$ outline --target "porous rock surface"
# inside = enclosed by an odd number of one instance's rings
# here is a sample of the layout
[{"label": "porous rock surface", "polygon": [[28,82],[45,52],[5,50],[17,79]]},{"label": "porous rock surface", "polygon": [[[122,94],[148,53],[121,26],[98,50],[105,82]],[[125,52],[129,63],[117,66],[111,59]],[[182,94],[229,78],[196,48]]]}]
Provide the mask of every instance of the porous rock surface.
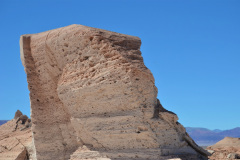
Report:
[{"label": "porous rock surface", "polygon": [[80,25],[69,26],[37,34],[30,34],[21,36],[20,43],[22,64],[24,65],[30,92],[33,139],[35,150],[35,155],[38,160],[50,160],[54,159],[65,160],[83,155],[82,147],[87,147],[90,152],[95,154],[99,153],[100,158],[121,159],[159,159],[163,156],[183,154],[201,156],[198,154],[208,155],[205,151],[198,147],[186,133],[185,128],[177,122],[178,118],[175,114],[164,109],[157,99],[157,88],[155,87],[153,75],[148,68],[144,65],[140,50],[141,41],[138,37],[130,36]]},{"label": "porous rock surface", "polygon": [[211,160],[219,160],[236,159],[240,159],[240,138],[225,137],[225,138],[214,145],[208,147],[207,149],[212,151],[214,153],[208,158]]}]

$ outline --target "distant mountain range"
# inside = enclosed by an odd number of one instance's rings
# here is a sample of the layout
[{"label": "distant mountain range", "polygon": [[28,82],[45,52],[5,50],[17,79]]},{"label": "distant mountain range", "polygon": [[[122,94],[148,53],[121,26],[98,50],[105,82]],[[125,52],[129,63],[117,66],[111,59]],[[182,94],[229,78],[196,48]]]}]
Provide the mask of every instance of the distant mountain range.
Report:
[{"label": "distant mountain range", "polygon": [[7,122],[9,120],[0,120],[0,125],[1,125]]},{"label": "distant mountain range", "polygon": [[209,146],[214,144],[226,137],[229,137],[240,138],[240,127],[234,128],[235,129],[225,130],[211,130],[204,128],[200,128],[186,127],[186,129],[188,133],[198,145],[203,146]]}]

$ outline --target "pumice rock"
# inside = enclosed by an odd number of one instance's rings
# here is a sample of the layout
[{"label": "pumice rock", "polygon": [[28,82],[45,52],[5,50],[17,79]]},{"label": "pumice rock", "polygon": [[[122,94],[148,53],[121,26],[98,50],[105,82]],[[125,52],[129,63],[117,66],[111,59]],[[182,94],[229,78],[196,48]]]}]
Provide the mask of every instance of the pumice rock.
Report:
[{"label": "pumice rock", "polygon": [[[144,65],[140,50],[141,41],[138,37],[130,36],[80,25],[69,26],[37,34],[32,34],[22,35],[20,41],[21,59],[27,75],[28,86],[30,91],[32,127],[35,156],[37,160],[51,160],[53,159],[64,160],[75,157],[81,159],[81,155],[92,154],[101,156],[98,158],[123,159],[161,159],[162,156],[179,155],[189,155],[198,157],[202,155],[207,155],[208,153],[198,147],[186,133],[185,128],[179,123],[177,115],[164,109],[157,100],[157,89],[155,86],[154,77],[148,68]],[[81,148],[87,148],[85,153]]]}]

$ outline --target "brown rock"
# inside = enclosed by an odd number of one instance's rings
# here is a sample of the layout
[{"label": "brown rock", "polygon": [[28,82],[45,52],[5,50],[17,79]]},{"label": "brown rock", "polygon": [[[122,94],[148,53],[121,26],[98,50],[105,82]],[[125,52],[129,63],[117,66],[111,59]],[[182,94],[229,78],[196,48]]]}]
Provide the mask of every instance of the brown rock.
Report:
[{"label": "brown rock", "polygon": [[26,124],[24,123],[28,122],[28,116],[24,115],[21,115],[18,119],[17,117],[17,122],[16,122],[17,124],[20,120],[22,124]]},{"label": "brown rock", "polygon": [[[54,159],[63,160],[69,159],[71,154],[76,155],[76,151],[84,145],[95,154],[99,153],[102,157],[106,157],[114,159],[158,159],[162,156],[181,154],[190,155],[198,155],[197,145],[193,147],[183,138],[186,136],[185,128],[177,122],[178,118],[175,114],[164,109],[157,101],[157,89],[154,84],[154,79],[152,73],[144,65],[140,50],[141,43],[140,38],[79,25],[73,25],[37,34],[25,35],[21,36],[20,44],[21,48],[21,57],[27,76],[30,93],[32,126],[33,136],[36,152],[34,155],[38,157],[38,160],[50,160]],[[80,152],[78,155],[89,154]]]},{"label": "brown rock", "polygon": [[240,159],[240,155],[236,153],[231,153],[227,155],[227,159]]},{"label": "brown rock", "polygon": [[21,111],[19,110],[17,110],[15,114],[14,119],[18,119],[19,117],[23,115]]}]

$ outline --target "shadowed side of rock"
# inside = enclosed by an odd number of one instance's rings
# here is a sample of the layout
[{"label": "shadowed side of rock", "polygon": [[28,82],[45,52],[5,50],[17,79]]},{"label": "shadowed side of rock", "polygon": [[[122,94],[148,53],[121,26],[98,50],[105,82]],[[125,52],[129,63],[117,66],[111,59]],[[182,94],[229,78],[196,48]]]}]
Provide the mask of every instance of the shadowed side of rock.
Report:
[{"label": "shadowed side of rock", "polygon": [[21,57],[27,76],[28,84],[30,92],[33,138],[36,151],[36,156],[38,160],[59,159],[65,160],[70,158],[70,155],[74,153],[75,158],[79,154],[83,155],[94,152],[75,152],[78,149],[85,146],[91,151],[97,151],[103,157],[114,159],[160,159],[162,156],[184,154],[185,155],[197,155],[202,154],[198,149],[197,145],[193,147],[190,140],[186,141],[186,132],[184,127],[179,123],[177,115],[163,108],[157,98],[157,91],[152,73],[144,65],[140,50],[141,43],[140,38],[79,25],[73,25],[37,34],[27,35],[23,35],[20,40],[21,48]]}]

